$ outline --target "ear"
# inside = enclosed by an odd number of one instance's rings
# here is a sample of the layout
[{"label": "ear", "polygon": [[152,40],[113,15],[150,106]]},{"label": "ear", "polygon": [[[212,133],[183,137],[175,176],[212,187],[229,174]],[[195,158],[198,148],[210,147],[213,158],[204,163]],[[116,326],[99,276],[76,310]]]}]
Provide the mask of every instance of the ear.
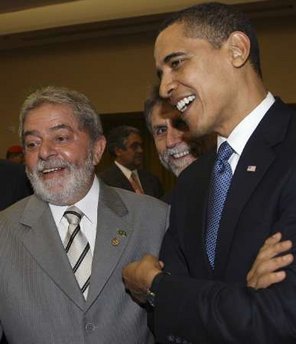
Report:
[{"label": "ear", "polygon": [[106,140],[104,136],[100,136],[102,137],[98,138],[94,144],[93,151],[93,165],[97,165],[100,161],[105,149],[106,144]]},{"label": "ear", "polygon": [[245,64],[249,57],[250,51],[250,41],[247,35],[242,32],[239,31],[235,31],[229,36],[228,40],[230,56],[232,65],[236,68],[240,68],[241,67]]}]

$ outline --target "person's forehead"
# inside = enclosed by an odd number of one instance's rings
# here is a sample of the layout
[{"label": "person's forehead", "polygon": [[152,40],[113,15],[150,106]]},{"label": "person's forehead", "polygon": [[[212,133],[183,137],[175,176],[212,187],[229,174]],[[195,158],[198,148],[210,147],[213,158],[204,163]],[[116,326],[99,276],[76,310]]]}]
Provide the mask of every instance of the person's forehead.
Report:
[{"label": "person's forehead", "polygon": [[183,23],[175,23],[162,30],[159,34],[156,39],[155,44],[155,51],[154,49],[155,58],[159,57],[159,55],[163,55],[171,53],[173,51],[178,50],[184,41],[186,37],[184,33],[185,28]]},{"label": "person's forehead", "polygon": [[29,111],[25,119],[24,124],[24,135],[33,134],[46,135],[57,131],[63,129],[68,129],[72,131],[80,132],[78,120],[74,114],[72,109],[69,105],[57,104],[53,104],[45,103],[47,104],[42,104],[38,107]]},{"label": "person's forehead", "polygon": [[127,138],[127,142],[131,143],[134,142],[142,142],[142,137],[137,133],[130,133],[130,134]]},{"label": "person's forehead", "polygon": [[39,120],[43,122],[52,121],[66,121],[78,124],[78,120],[74,114],[73,110],[71,106],[67,104],[60,104],[44,103],[29,111],[26,116],[24,120],[24,124],[25,124],[34,120]]}]

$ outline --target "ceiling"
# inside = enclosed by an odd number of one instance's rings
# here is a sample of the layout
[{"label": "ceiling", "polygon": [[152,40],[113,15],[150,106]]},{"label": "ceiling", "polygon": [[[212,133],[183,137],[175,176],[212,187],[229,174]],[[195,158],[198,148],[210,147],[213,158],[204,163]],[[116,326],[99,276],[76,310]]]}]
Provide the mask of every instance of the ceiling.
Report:
[{"label": "ceiling", "polygon": [[[155,29],[168,13],[197,3],[204,2],[204,0],[0,0],[0,51],[12,49],[20,47],[68,41],[93,37],[117,35],[131,33],[147,32]],[[296,0],[222,0],[222,2],[236,5],[251,16],[275,16],[296,14]]]},{"label": "ceiling", "polygon": [[[12,33],[23,32],[84,23],[103,21],[115,19],[132,17],[162,13],[174,11],[203,1],[189,0],[0,0],[0,35]],[[270,1],[260,0],[224,0],[225,3],[237,4],[248,3],[267,3]],[[280,2],[285,2],[285,0],[281,0]]]}]

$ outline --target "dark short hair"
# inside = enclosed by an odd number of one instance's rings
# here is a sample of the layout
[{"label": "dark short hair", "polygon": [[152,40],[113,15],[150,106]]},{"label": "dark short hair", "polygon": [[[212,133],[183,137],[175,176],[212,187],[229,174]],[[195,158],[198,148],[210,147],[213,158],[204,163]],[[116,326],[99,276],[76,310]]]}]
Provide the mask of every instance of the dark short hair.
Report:
[{"label": "dark short hair", "polygon": [[20,122],[19,133],[23,142],[23,129],[25,120],[29,112],[44,104],[51,104],[68,105],[72,108],[74,116],[77,118],[80,129],[86,131],[89,135],[92,142],[95,142],[99,137],[103,135],[103,130],[101,120],[95,108],[88,98],[83,94],[76,91],[61,87],[50,86],[38,89],[27,97],[22,106],[20,114]]},{"label": "dark short hair", "polygon": [[194,38],[205,39],[216,48],[220,48],[225,41],[226,41],[232,32],[239,31],[247,35],[250,41],[250,53],[249,60],[257,74],[261,77],[262,76],[260,63],[260,58],[259,45],[254,27],[246,15],[239,11],[233,6],[215,2],[198,4],[175,13],[163,22],[160,28],[160,32],[175,23],[180,23],[184,24],[185,34],[187,37]]},{"label": "dark short hair", "polygon": [[126,141],[130,134],[137,134],[141,136],[140,130],[134,127],[125,125],[122,125],[111,129],[107,136],[107,149],[109,153],[112,157],[116,157],[116,155],[115,151],[117,148],[126,149]]}]

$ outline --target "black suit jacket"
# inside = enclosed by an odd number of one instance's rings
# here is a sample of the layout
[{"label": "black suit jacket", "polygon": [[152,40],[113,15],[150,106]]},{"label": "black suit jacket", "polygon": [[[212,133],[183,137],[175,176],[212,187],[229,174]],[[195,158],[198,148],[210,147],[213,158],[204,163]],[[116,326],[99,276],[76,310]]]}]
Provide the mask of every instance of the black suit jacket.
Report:
[{"label": "black suit jacket", "polygon": [[4,160],[0,160],[0,211],[19,200],[33,193],[29,182],[27,178],[25,173],[25,169],[23,165],[17,164]]},{"label": "black suit jacket", "polygon": [[[111,186],[116,187],[122,188],[130,191],[134,191],[129,181],[114,162],[110,167],[105,170],[99,175],[102,180],[107,184]],[[138,170],[138,173],[141,184],[145,194],[159,198],[163,195],[163,191],[162,186],[158,178],[147,171],[143,170]]]},{"label": "black suit jacket", "polygon": [[[172,276],[166,276],[160,281],[156,299],[153,324],[157,341],[161,343],[261,343],[296,343],[296,267],[294,263],[286,269],[287,275],[286,280],[267,289],[257,291],[246,287],[246,276],[264,240],[274,232],[281,231],[286,239],[291,239],[296,245],[296,114],[279,100],[277,100],[264,117],[250,138],[245,147],[235,171],[224,208],[218,236],[215,268],[213,272],[209,265],[205,248],[205,219],[211,170],[215,161],[216,151],[201,157],[186,170],[178,179],[172,205],[170,225],[162,246],[161,258],[165,263],[165,269],[171,272]],[[248,166],[257,166],[253,173]]]}]

